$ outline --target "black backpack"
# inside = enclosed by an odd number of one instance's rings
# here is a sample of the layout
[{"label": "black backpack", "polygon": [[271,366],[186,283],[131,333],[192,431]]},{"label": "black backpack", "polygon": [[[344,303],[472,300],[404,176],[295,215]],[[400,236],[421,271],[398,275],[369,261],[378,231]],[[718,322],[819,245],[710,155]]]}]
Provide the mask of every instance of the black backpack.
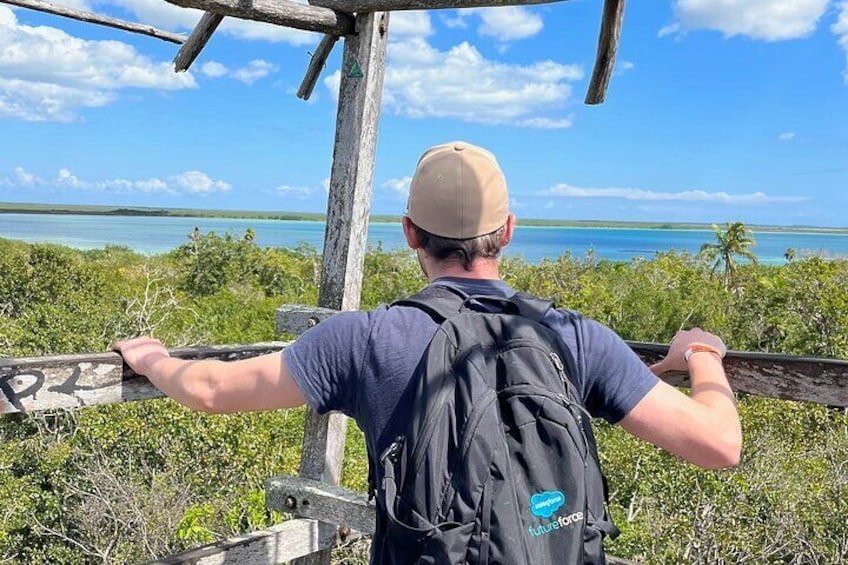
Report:
[{"label": "black backpack", "polygon": [[396,438],[372,464],[371,477],[377,497],[377,523],[372,545],[372,564],[482,564],[527,565],[604,563],[603,538],[618,535],[606,509],[606,483],[601,471],[588,414],[570,377],[575,371],[574,359],[558,335],[540,321],[553,304],[519,292],[510,299],[478,296],[468,297],[451,288],[433,284],[417,295],[394,303],[421,308],[441,324],[417,367],[413,379],[418,379],[406,434]]}]

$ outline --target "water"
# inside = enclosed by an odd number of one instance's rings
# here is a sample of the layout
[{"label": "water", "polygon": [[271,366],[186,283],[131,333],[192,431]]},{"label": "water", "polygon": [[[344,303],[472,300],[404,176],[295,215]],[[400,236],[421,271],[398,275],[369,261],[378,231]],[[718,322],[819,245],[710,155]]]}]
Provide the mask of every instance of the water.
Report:
[{"label": "water", "polygon": [[[34,214],[0,214],[0,237],[31,242],[50,242],[81,249],[101,248],[107,245],[123,245],[143,254],[155,254],[167,252],[188,241],[188,236],[196,226],[204,233],[212,231],[222,234],[229,231],[240,236],[249,228],[254,230],[258,245],[292,247],[305,243],[320,250],[323,244],[324,224],[319,222],[217,218],[191,218],[144,216],[109,216]],[[599,258],[625,261],[637,256],[649,258],[656,252],[675,250],[697,253],[703,243],[716,241],[712,230],[689,230],[617,228],[530,227],[518,225],[513,241],[505,252],[510,256],[520,256],[534,263],[546,258],[553,259],[568,251],[580,257],[591,249]],[[784,254],[788,248],[794,248],[798,257],[812,254],[821,254],[828,257],[848,257],[848,234],[793,232],[754,232],[757,245],[752,249],[762,263],[779,264],[784,262]],[[381,245],[385,251],[406,247],[399,224],[371,223],[367,242],[373,246]]]}]

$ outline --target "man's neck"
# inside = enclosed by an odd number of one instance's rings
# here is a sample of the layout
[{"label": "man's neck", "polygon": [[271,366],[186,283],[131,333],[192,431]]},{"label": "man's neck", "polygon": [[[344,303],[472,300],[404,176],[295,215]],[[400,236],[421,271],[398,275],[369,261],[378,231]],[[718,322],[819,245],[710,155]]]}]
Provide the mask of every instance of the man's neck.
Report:
[{"label": "man's neck", "polygon": [[477,259],[469,270],[466,270],[460,262],[452,261],[441,263],[432,263],[427,270],[427,274],[430,281],[446,277],[495,280],[500,279],[497,259],[487,260]]}]

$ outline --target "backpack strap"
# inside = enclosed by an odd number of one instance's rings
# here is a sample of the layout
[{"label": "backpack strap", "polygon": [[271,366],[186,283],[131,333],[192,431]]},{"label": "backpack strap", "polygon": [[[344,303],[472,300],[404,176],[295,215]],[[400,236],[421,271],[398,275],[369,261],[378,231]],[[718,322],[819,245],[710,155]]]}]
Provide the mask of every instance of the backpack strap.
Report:
[{"label": "backpack strap", "polygon": [[426,287],[419,292],[407,298],[394,301],[391,306],[411,306],[422,310],[432,317],[435,322],[440,324],[449,318],[459,313],[469,296],[460,290],[446,285],[434,284]]},{"label": "backpack strap", "polygon": [[499,311],[520,315],[539,323],[549,310],[554,307],[554,303],[523,292],[517,292],[511,297],[502,297],[482,295],[468,295],[460,290],[448,285],[433,284],[414,295],[407,298],[395,301],[391,306],[400,305],[417,307],[430,315],[437,323],[441,323],[456,314],[473,302],[495,305]]}]

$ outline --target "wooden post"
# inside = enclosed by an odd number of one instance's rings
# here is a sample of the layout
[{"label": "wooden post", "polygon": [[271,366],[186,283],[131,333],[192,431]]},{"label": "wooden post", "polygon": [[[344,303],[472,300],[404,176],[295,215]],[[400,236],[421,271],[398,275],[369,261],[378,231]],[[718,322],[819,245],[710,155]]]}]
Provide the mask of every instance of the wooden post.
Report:
[{"label": "wooden post", "polygon": [[585,104],[592,105],[600,104],[604,102],[609,83],[614,69],[623,21],[625,0],[605,0],[596,58],[590,83],[585,100]]},{"label": "wooden post", "polygon": [[[377,136],[387,45],[388,13],[375,12],[356,16],[358,35],[345,37],[333,158],[323,254],[323,272],[319,295],[319,306],[341,310],[355,310],[359,308]],[[300,473],[302,477],[337,485],[340,480],[347,421],[342,414],[319,415],[310,410],[307,415]],[[292,562],[298,565],[329,565],[330,554],[329,550]],[[336,528],[324,523],[323,528]]]},{"label": "wooden post", "polygon": [[180,49],[174,60],[175,72],[182,72],[188,70],[191,65],[207,43],[223,19],[223,15],[205,12],[197,24],[189,37]]}]

